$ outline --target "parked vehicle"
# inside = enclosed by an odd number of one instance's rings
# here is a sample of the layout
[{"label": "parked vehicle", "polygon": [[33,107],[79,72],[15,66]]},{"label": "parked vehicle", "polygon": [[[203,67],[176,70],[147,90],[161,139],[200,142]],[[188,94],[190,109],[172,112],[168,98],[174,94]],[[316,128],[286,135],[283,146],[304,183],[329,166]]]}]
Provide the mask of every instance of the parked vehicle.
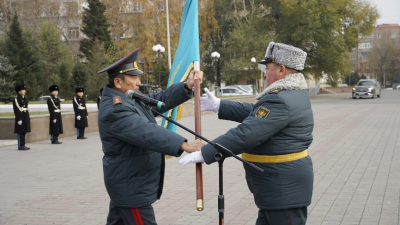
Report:
[{"label": "parked vehicle", "polygon": [[233,87],[238,88],[243,91],[250,93],[253,93],[253,90],[252,85],[233,85],[229,86],[226,87]]},{"label": "parked vehicle", "polygon": [[229,86],[227,87],[221,88],[221,89],[218,94],[221,96],[225,96],[240,95],[253,95],[253,93],[251,92],[244,91],[244,90],[237,87]]},{"label": "parked vehicle", "polygon": [[38,98],[38,101],[46,101],[51,97],[49,96],[42,96]]},{"label": "parked vehicle", "polygon": [[379,83],[376,79],[362,79],[358,81],[358,82],[355,86],[352,91],[352,98],[355,99],[358,97],[359,98],[375,98],[375,96],[379,98],[381,97],[381,87]]},{"label": "parked vehicle", "polygon": [[246,85],[233,85],[231,86],[226,86],[229,87],[235,87],[240,89],[246,92],[250,92],[248,93],[252,92],[252,88]]},{"label": "parked vehicle", "polygon": [[[38,98],[38,101],[46,101],[51,97],[49,96],[42,96]],[[61,99],[60,97],[60,101],[65,101],[65,99]]]},{"label": "parked vehicle", "polygon": [[157,93],[157,86],[146,84],[141,84],[139,87],[139,91],[142,92],[142,93],[147,95],[151,93]]},{"label": "parked vehicle", "polygon": [[400,90],[400,85],[399,85],[395,88],[398,90]]}]

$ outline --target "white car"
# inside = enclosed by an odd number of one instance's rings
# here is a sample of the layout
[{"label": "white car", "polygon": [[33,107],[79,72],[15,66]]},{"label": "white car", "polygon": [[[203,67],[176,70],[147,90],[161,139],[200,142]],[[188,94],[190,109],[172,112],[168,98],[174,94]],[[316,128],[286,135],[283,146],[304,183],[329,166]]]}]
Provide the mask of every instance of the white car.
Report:
[{"label": "white car", "polygon": [[399,85],[395,88],[398,90],[400,90],[400,85]]},{"label": "white car", "polygon": [[[51,97],[49,96],[42,96],[38,98],[38,101],[46,101]],[[65,101],[65,99],[61,99],[60,97],[60,101]]]},{"label": "white car", "polygon": [[[228,87],[221,88],[219,92],[218,91],[218,96],[232,96],[249,95],[253,95],[252,91],[250,92],[245,91],[241,88],[233,86],[226,86]],[[215,95],[215,90],[209,92],[213,95]],[[206,97],[207,96],[205,92],[203,95],[202,93],[202,97]]]},{"label": "white car", "polygon": [[221,88],[221,89],[218,94],[221,96],[225,96],[242,95],[253,95],[253,93],[251,92],[244,91],[244,90],[237,87],[229,86],[227,87]]}]

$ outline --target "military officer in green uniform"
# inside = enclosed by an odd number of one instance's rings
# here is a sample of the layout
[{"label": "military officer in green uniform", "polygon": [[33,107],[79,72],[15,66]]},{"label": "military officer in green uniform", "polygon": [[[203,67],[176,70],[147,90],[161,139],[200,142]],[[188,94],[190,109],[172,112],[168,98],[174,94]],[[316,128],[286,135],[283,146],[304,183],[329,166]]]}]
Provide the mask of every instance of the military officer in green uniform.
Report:
[{"label": "military officer in green uniform", "polygon": [[88,127],[88,115],[86,107],[85,99],[83,96],[84,92],[84,88],[83,87],[79,87],[75,89],[76,95],[75,97],[74,95],[73,101],[72,101],[75,114],[75,128],[77,128],[77,139],[87,139],[84,135],[85,127]]},{"label": "military officer in green uniform", "polygon": [[25,137],[26,133],[31,132],[30,121],[29,113],[28,108],[28,100],[25,96],[26,92],[26,85],[22,84],[15,86],[15,90],[17,94],[17,96],[13,102],[13,109],[15,116],[15,124],[14,133],[17,133],[18,143],[18,150],[29,150],[30,148],[25,146]]},{"label": "military officer in green uniform", "polygon": [[63,133],[63,129],[61,112],[61,108],[60,99],[59,100],[58,95],[59,87],[54,84],[49,87],[50,94],[51,92],[50,97],[47,101],[48,109],[50,115],[49,128],[49,133],[51,136],[51,143],[54,144],[60,144],[63,143],[58,141],[58,136]]},{"label": "military officer in green uniform", "polygon": [[[212,141],[226,147],[236,154],[242,154],[243,159],[252,162],[264,170],[263,174],[244,164],[248,186],[253,195],[259,211],[256,225],[280,225],[284,224],[301,225],[306,224],[307,214],[307,207],[311,202],[313,186],[313,168],[311,159],[307,151],[313,139],[312,134],[314,124],[313,117],[308,91],[308,86],[302,73],[307,55],[303,50],[289,45],[271,42],[266,51],[265,59],[258,63],[266,65],[267,70],[265,74],[267,85],[266,89],[256,97],[258,101],[254,104],[237,102],[218,99],[207,90],[207,97],[201,98],[201,110],[218,112],[219,119],[235,121],[241,123],[236,127]],[[199,152],[195,152],[184,157],[179,161],[183,166],[189,163],[204,162],[208,164],[215,162],[214,155],[216,151],[211,145],[207,144]]]},{"label": "military officer in green uniform", "polygon": [[[141,224],[152,225],[156,224],[152,203],[161,197],[164,179],[165,155],[180,157],[183,151],[189,152],[198,151],[203,145],[201,141],[188,142],[185,138],[157,124],[153,112],[145,108],[144,103],[126,97],[125,93],[129,90],[139,93],[140,77],[143,72],[138,69],[136,59],[139,52],[138,48],[126,56],[98,73],[108,72],[109,84],[104,86],[103,93],[100,103],[102,108],[99,112],[98,121],[100,138],[102,142],[104,179],[106,188],[111,200],[109,212],[107,219],[107,225],[123,224],[128,225]],[[150,94],[149,97],[164,102],[166,107],[157,111],[163,113],[192,98],[193,94],[192,89],[194,85],[194,74],[202,81],[203,75],[201,71],[192,71],[187,81],[175,84],[167,89],[155,94]]]}]

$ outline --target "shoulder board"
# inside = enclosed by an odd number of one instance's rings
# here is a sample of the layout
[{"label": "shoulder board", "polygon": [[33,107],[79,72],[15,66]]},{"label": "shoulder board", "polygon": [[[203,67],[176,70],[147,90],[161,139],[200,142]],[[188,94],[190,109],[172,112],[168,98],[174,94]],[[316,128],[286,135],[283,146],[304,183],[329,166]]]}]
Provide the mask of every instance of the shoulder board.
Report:
[{"label": "shoulder board", "polygon": [[268,93],[272,94],[276,94],[279,93],[280,90],[274,90]]},{"label": "shoulder board", "polygon": [[113,105],[120,104],[122,104],[122,100],[120,96],[114,96],[113,99]]}]

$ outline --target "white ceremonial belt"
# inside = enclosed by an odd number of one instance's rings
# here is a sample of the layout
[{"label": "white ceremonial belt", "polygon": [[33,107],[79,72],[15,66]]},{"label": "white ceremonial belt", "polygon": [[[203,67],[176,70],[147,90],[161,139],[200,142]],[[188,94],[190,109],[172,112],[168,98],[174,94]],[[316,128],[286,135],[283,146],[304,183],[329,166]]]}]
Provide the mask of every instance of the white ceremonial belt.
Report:
[{"label": "white ceremonial belt", "polygon": [[58,109],[53,111],[59,113],[61,111]]},{"label": "white ceremonial belt", "polygon": [[81,110],[85,109],[85,107],[78,107],[78,109],[82,109]]},{"label": "white ceremonial belt", "polygon": [[28,108],[22,108],[22,111],[28,111]]}]

